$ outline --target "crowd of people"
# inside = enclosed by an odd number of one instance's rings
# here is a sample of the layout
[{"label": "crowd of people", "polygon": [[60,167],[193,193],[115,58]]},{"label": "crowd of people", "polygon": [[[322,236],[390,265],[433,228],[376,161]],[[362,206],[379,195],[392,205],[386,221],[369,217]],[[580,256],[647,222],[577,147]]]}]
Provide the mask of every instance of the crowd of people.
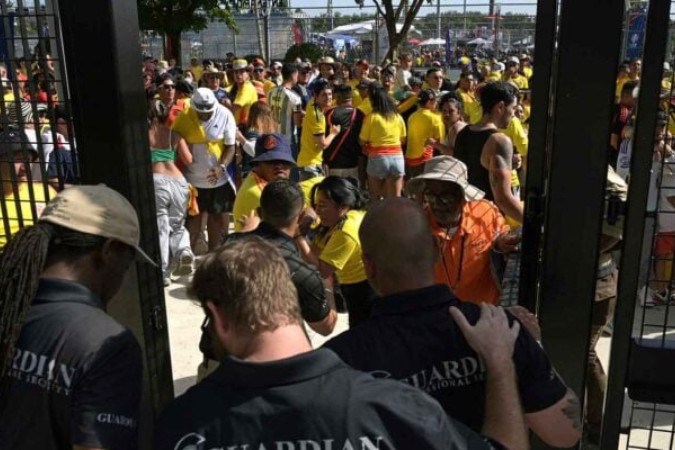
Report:
[{"label": "crowd of people", "polygon": [[[504,255],[518,249],[523,212],[519,189],[524,179],[532,63],[527,55],[493,63],[461,58],[459,79],[451,81],[435,60],[421,75],[415,72],[412,55],[400,54],[396,61],[379,68],[362,59],[349,66],[325,57],[315,63],[244,60],[233,55],[223,62],[192,60],[188,68],[146,57],[142,72],[148,103],[148,131],[161,255],[157,265],[167,286],[179,276],[192,275],[190,290],[206,312],[200,349],[218,368],[166,408],[156,427],[155,446],[160,449],[225,448],[529,448],[528,428],[551,447],[571,447],[582,437],[580,401],[554,370],[543,349],[535,316],[522,307],[499,307]],[[56,195],[33,226],[14,231],[0,254],[0,399],[0,448],[135,448],[142,372],[141,351],[133,335],[104,312],[136,254],[155,264],[139,249],[139,224],[134,208],[118,193],[103,186],[68,186],[59,174]],[[3,194],[28,183],[35,156],[22,149],[25,129],[0,136],[0,153],[15,162],[2,167]],[[594,345],[607,319],[615,289],[614,268],[603,255],[599,276],[608,286],[596,303],[605,307],[592,337]],[[595,364],[586,427],[594,431],[602,412],[604,373]],[[304,325],[325,336],[332,334],[340,311],[349,314],[349,329],[313,351]],[[640,77],[629,70],[618,91],[617,123],[631,116],[627,95]],[[627,138],[617,126],[619,138],[611,141],[616,153]],[[613,240],[602,250],[605,256],[621,238],[607,233]]]}]

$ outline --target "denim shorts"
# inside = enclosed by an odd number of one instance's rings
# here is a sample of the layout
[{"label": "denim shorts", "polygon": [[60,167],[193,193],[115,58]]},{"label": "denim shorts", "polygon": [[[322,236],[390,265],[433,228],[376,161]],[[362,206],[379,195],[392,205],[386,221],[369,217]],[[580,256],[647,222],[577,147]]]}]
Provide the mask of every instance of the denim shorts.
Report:
[{"label": "denim shorts", "polygon": [[367,174],[380,179],[403,177],[405,173],[404,155],[382,155],[380,156],[372,156],[368,158],[367,169]]}]

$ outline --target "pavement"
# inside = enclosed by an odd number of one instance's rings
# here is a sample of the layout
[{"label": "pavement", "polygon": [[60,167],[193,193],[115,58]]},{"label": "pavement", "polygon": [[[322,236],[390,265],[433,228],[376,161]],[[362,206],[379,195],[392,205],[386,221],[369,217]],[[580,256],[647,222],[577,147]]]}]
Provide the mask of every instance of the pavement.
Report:
[{"label": "pavement", "polygon": [[[175,394],[180,395],[196,383],[197,368],[203,357],[197,348],[201,334],[200,327],[205,315],[198,303],[188,297],[186,290],[189,277],[181,277],[165,289],[165,293]],[[621,434],[620,449],[633,448],[675,450],[675,443],[673,439],[675,424],[675,408],[664,407],[660,405],[658,410],[654,411],[651,404],[644,410],[634,410],[632,421],[630,417],[632,401],[628,398],[624,405],[624,424],[632,423],[634,427],[629,434]],[[328,339],[348,329],[346,314],[339,314],[338,322],[331,336],[324,337],[308,329],[308,333],[314,348],[318,347]],[[596,349],[604,367],[608,365],[611,338],[601,337]],[[662,307],[644,310],[638,306],[636,321],[640,320],[643,310],[651,323],[657,323],[666,310]],[[651,422],[655,422],[654,432],[639,427],[647,427]],[[668,322],[675,321],[675,314],[669,313]],[[627,447],[629,435],[631,447]],[[581,448],[593,449],[592,445]]]}]

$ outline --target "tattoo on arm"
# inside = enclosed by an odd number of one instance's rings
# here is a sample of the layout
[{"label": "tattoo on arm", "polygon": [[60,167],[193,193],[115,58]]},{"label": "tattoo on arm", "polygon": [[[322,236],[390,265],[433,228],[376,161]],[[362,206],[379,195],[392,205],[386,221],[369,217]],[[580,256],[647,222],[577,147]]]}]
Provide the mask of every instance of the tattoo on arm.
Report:
[{"label": "tattoo on arm", "polygon": [[571,422],[575,430],[581,430],[581,410],[580,403],[577,397],[569,388],[566,395],[567,400],[567,404],[562,411]]}]

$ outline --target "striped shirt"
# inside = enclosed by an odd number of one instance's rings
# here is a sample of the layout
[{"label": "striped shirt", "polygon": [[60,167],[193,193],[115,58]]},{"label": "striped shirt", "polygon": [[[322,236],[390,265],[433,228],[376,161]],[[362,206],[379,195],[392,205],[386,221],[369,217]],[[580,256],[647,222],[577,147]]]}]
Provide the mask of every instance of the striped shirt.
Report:
[{"label": "striped shirt", "polygon": [[293,114],[297,106],[302,104],[301,98],[293,91],[283,86],[279,86],[271,90],[268,95],[268,103],[272,111],[273,116],[280,126],[280,132],[287,136],[291,141],[295,130],[293,120]]}]

